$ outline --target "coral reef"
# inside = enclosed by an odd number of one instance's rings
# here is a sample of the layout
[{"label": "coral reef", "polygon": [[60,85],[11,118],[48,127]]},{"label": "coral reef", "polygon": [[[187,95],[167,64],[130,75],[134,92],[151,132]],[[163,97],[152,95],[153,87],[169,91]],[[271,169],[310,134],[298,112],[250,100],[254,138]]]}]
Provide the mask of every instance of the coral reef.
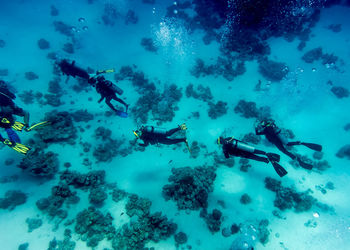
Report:
[{"label": "coral reef", "polygon": [[222,116],[226,114],[228,109],[227,107],[227,103],[222,101],[219,101],[215,104],[211,102],[208,103],[209,107],[208,112],[208,116],[212,119],[217,119],[217,118]]},{"label": "coral reef", "polygon": [[218,57],[216,63],[211,65],[205,65],[205,62],[201,59],[198,58],[195,65],[194,66],[190,71],[191,74],[197,78],[202,77],[208,76],[209,75],[213,75],[216,77],[221,76],[225,78],[225,79],[229,81],[233,81],[235,77],[239,76],[244,74],[246,70],[245,66],[244,61],[234,57],[231,57],[227,56],[226,58],[222,57]]},{"label": "coral reef", "polygon": [[243,194],[240,199],[240,203],[245,205],[251,203],[251,197],[247,194]]},{"label": "coral reef", "polygon": [[310,190],[302,192],[298,192],[291,188],[282,186],[281,181],[269,177],[265,177],[265,187],[270,190],[276,193],[276,196],[274,202],[274,206],[282,210],[291,209],[293,208],[295,212],[302,212],[310,210],[312,206],[316,204],[317,200],[310,195]]},{"label": "coral reef", "polygon": [[89,121],[94,119],[94,118],[93,114],[89,113],[86,109],[81,109],[76,111],[71,114],[72,117],[75,122],[89,122]]},{"label": "coral reef", "polygon": [[1,39],[0,40],[0,48],[4,48],[6,45],[6,44],[5,40]]},{"label": "coral reef", "polygon": [[270,60],[269,60],[265,58],[264,60],[259,60],[259,71],[263,77],[264,77],[268,80],[275,82],[279,82],[280,81],[287,75],[289,70],[285,63],[277,62]]},{"label": "coral reef", "polygon": [[106,192],[105,191],[102,187],[95,187],[97,188],[92,188],[91,187],[88,199],[89,197],[89,202],[92,204],[97,205],[101,205],[107,198],[108,197]]},{"label": "coral reef", "polygon": [[312,63],[315,61],[322,60],[322,64],[326,65],[327,64],[331,65],[336,63],[336,62],[338,59],[338,57],[332,54],[327,54],[329,53],[324,54],[321,47],[318,47],[307,52],[303,55],[302,60],[303,60],[307,63]]},{"label": "coral reef", "polygon": [[168,184],[163,187],[163,191],[162,193],[165,200],[173,200],[177,203],[178,209],[184,209],[197,210],[201,208],[206,208],[208,205],[208,197],[209,193],[213,191],[213,183],[216,177],[215,171],[215,167],[197,167],[193,169],[189,167],[185,167],[181,168],[172,168],[172,174],[168,179],[171,184]]},{"label": "coral reef", "polygon": [[145,198],[138,197],[137,195],[133,194],[131,195],[130,195],[127,203],[125,207],[126,211],[127,212],[125,213],[131,217],[135,215],[139,217],[142,217],[150,213],[151,201]]},{"label": "coral reef", "polygon": [[255,102],[248,102],[244,100],[240,100],[234,109],[234,112],[237,113],[246,118],[258,118],[260,119],[267,118],[271,117],[270,110],[271,109],[267,106],[262,107],[258,108],[257,107]]},{"label": "coral reef", "polygon": [[123,147],[124,143],[124,139],[120,139],[116,140],[111,138],[112,131],[108,129],[106,129],[102,127],[98,127],[95,131],[95,135],[97,139],[101,139],[102,143],[97,145],[94,149],[93,151],[93,155],[97,160],[99,162],[110,162],[115,156],[120,155],[124,157],[124,156],[128,155],[131,151],[132,150],[128,147]]},{"label": "coral reef", "polygon": [[243,141],[250,144],[254,144],[256,145],[260,143],[261,139],[262,138],[254,133],[249,133],[245,135],[244,136],[242,140]]},{"label": "coral reef", "polygon": [[175,242],[179,245],[184,244],[186,243],[188,238],[187,239],[187,235],[183,232],[178,232],[178,233],[174,235]]},{"label": "coral reef", "polygon": [[64,239],[62,240],[56,240],[56,238],[55,238],[49,242],[49,246],[47,250],[74,250],[76,245],[77,244],[73,241],[71,241],[71,231],[70,229],[66,229],[64,233]]},{"label": "coral reef", "polygon": [[27,250],[29,246],[29,243],[24,243],[20,245],[19,244],[18,250]]},{"label": "coral reef", "polygon": [[335,33],[337,33],[341,32],[342,28],[342,25],[340,24],[332,24],[327,27],[327,28]]},{"label": "coral reef", "polygon": [[141,42],[141,46],[146,50],[152,52],[157,52],[158,48],[155,46],[152,38],[142,38]]},{"label": "coral reef", "polygon": [[203,85],[199,84],[195,90],[193,84],[188,84],[185,91],[186,95],[187,98],[192,97],[196,99],[201,100],[205,102],[208,102],[212,100],[213,98],[211,91],[209,87],[204,87]]},{"label": "coral reef", "polygon": [[76,194],[76,192],[71,191],[68,185],[62,182],[57,185],[51,188],[51,195],[46,198],[42,198],[37,201],[36,205],[40,211],[47,213],[49,216],[54,217],[58,216],[57,217],[63,220],[64,219],[68,216],[68,212],[66,210],[62,209],[63,204],[66,202],[66,204],[74,204],[78,203],[80,199]]},{"label": "coral reef", "polygon": [[347,144],[340,148],[336,154],[337,157],[340,158],[346,158],[350,160],[350,144]]},{"label": "coral reef", "polygon": [[38,75],[33,72],[25,72],[25,77],[26,79],[31,81],[34,80],[38,79],[40,77]]},{"label": "coral reef", "polygon": [[63,112],[54,111],[45,114],[45,120],[50,121],[50,126],[46,126],[37,131],[36,137],[41,140],[41,142],[45,144],[50,143],[62,143],[75,144],[75,140],[77,137],[77,130],[74,126],[72,116],[67,112]]},{"label": "coral reef", "polygon": [[38,40],[38,47],[42,50],[49,49],[50,47],[50,43],[46,40],[42,38]]},{"label": "coral reef", "polygon": [[132,220],[129,224],[124,224],[121,229],[118,230],[116,236],[112,241],[112,245],[114,249],[143,249],[145,244],[149,241],[159,242],[160,240],[164,240],[168,238],[175,233],[178,225],[170,221],[169,221],[167,217],[162,215],[161,212],[157,212],[153,214],[143,214],[135,221]]},{"label": "coral reef", "polygon": [[28,218],[27,217],[26,222],[28,225],[28,232],[31,232],[36,229],[42,226],[42,221],[41,219],[33,218]]},{"label": "coral reef", "polygon": [[322,56],[323,55],[322,48],[320,47],[316,48],[315,48],[307,52],[302,56],[302,60],[303,60],[307,63],[313,63],[315,61],[319,60]]},{"label": "coral reef", "polygon": [[213,233],[219,232],[223,218],[222,217],[222,212],[217,209],[213,209],[212,213],[210,214],[207,213],[206,209],[202,209],[200,213],[200,217],[204,218],[209,230]]},{"label": "coral reef", "polygon": [[94,207],[90,207],[87,209],[85,209],[77,214],[76,219],[75,232],[81,235],[81,240],[86,241],[88,247],[96,247],[101,240],[105,239],[111,240],[116,232],[116,231],[112,223],[113,219],[110,213],[107,212],[105,215]]},{"label": "coral reef", "polygon": [[126,25],[131,24],[137,24],[138,22],[138,18],[136,14],[133,10],[128,10],[128,12],[126,14],[125,19],[125,23]]},{"label": "coral reef", "polygon": [[114,4],[110,3],[106,3],[104,7],[104,12],[102,16],[102,20],[104,24],[104,25],[109,26],[114,26],[116,21],[120,15],[117,10],[116,6]]},{"label": "coral reef", "polygon": [[21,191],[19,190],[8,190],[5,194],[4,198],[0,198],[0,209],[7,209],[12,210],[16,208],[14,207],[24,204],[27,200],[27,195]]},{"label": "coral reef", "polygon": [[8,76],[9,72],[9,70],[7,69],[0,69],[0,76],[4,77],[2,76]]},{"label": "coral reef", "polygon": [[59,10],[53,5],[51,5],[50,8],[50,15],[53,16],[58,16],[59,14]]},{"label": "coral reef", "polygon": [[18,167],[24,170],[30,174],[34,176],[36,176],[52,178],[58,170],[59,168],[59,162],[57,154],[56,154],[51,151],[45,153],[41,149],[37,148],[32,148],[29,152],[21,161],[18,165]]},{"label": "coral reef", "polygon": [[343,98],[349,97],[349,90],[343,87],[339,86],[333,86],[331,89],[332,93],[338,98],[340,99]]},{"label": "coral reef", "polygon": [[60,177],[61,181],[65,181],[68,185],[72,185],[76,188],[80,188],[86,190],[90,188],[94,188],[104,184],[105,182],[105,171],[101,170],[96,171],[92,171],[85,174],[81,174],[75,171],[69,171],[67,170],[62,173]]},{"label": "coral reef", "polygon": [[73,37],[74,33],[72,29],[72,26],[69,25],[61,21],[54,21],[53,23],[55,30],[56,31],[68,37]]},{"label": "coral reef", "polygon": [[71,43],[65,43],[63,46],[62,50],[70,54],[74,54],[75,50],[74,52],[74,45]]}]

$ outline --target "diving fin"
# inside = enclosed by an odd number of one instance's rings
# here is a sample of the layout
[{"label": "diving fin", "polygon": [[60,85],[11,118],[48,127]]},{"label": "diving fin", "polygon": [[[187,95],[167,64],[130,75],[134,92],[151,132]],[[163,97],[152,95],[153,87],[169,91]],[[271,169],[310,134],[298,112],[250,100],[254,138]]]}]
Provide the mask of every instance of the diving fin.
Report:
[{"label": "diving fin", "polygon": [[109,73],[114,73],[115,71],[115,69],[107,69],[105,70],[98,70],[96,73],[96,75],[100,74]]},{"label": "diving fin", "polygon": [[281,177],[285,176],[288,173],[285,168],[284,169],[281,165],[274,161],[271,161],[271,163],[273,166],[277,174]]},{"label": "diving fin", "polygon": [[306,143],[302,142],[301,145],[303,145],[313,150],[321,152],[322,150],[322,145],[311,143]]},{"label": "diving fin", "polygon": [[188,143],[187,139],[185,139],[185,144],[190,154],[192,154],[190,147]]},{"label": "diving fin", "polygon": [[273,153],[266,153],[266,155],[271,162],[273,161],[275,162],[279,162],[280,160],[280,155]]},{"label": "diving fin", "polygon": [[14,150],[18,152],[23,154],[27,154],[27,153],[30,149],[30,148],[22,144],[10,141],[9,139],[4,139],[3,141],[2,139],[3,144],[7,145],[8,146]]},{"label": "diving fin", "polygon": [[17,131],[22,131],[23,129],[26,125],[23,123],[16,121],[15,121],[13,125],[10,127]]},{"label": "diving fin", "polygon": [[18,152],[23,154],[27,154],[27,153],[30,149],[30,148],[22,144],[18,143],[17,143],[12,147],[11,148]]},{"label": "diving fin", "polygon": [[302,161],[298,158],[297,160],[298,160],[299,165],[303,168],[308,170],[312,170],[313,166],[313,165],[307,163]]},{"label": "diving fin", "polygon": [[51,122],[49,121],[44,121],[42,122],[41,122],[34,124],[31,126],[25,129],[25,131],[29,132],[29,131],[38,129],[42,128],[51,124]]},{"label": "diving fin", "polygon": [[297,141],[295,142],[289,142],[288,141],[287,146],[302,145],[307,147],[313,150],[318,151],[322,151],[322,145],[317,144],[313,143],[308,143]]}]

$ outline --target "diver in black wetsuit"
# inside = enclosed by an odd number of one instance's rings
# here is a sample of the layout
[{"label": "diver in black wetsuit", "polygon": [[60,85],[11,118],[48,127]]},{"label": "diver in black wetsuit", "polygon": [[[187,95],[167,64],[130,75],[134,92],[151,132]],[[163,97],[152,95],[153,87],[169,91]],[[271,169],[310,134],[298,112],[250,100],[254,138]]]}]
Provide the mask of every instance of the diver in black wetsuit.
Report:
[{"label": "diver in black wetsuit", "polygon": [[100,100],[98,101],[99,103],[103,101],[104,98],[106,103],[114,112],[119,112],[111,103],[112,99],[119,102],[120,103],[122,103],[125,107],[126,108],[125,113],[127,113],[129,105],[126,103],[121,99],[117,97],[116,93],[120,95],[123,94],[123,90],[121,89],[110,81],[105,79],[103,76],[98,76],[98,73],[96,78],[95,76],[89,78],[89,82],[92,86],[96,88],[96,90],[101,96]]},{"label": "diver in black wetsuit", "polygon": [[68,80],[70,75],[71,76],[75,78],[77,76],[86,80],[89,80],[89,75],[87,71],[83,69],[76,66],[75,65],[75,61],[74,61],[71,63],[68,62],[68,60],[64,59],[57,63],[57,64],[61,70],[62,74],[67,75],[66,83]]},{"label": "diver in black wetsuit", "polygon": [[298,141],[292,142],[288,142],[287,138],[281,133],[281,129],[277,127],[273,119],[265,119],[265,120],[259,121],[256,123],[255,130],[257,135],[265,135],[266,139],[273,144],[282,152],[294,160],[297,160],[301,167],[305,168],[306,169],[310,170],[314,167],[312,165],[302,161],[302,160],[292,153],[288,151],[285,147],[286,146],[303,145],[308,147],[316,151],[322,151],[322,146],[317,144],[311,143],[306,143]]},{"label": "diver in black wetsuit", "polygon": [[[0,133],[0,141],[20,153],[26,154],[29,148],[21,144],[20,145],[21,140],[17,134],[13,129],[21,131],[23,128],[25,129],[29,127],[29,113],[25,111],[21,108],[16,105],[13,101],[16,97],[8,88],[4,81],[0,80],[0,127],[5,129],[9,139],[4,138]],[[16,122],[13,115],[24,117],[24,123]]]},{"label": "diver in black wetsuit", "polygon": [[267,163],[271,162],[275,170],[280,177],[282,177],[288,173],[283,167],[278,164],[280,157],[278,154],[272,153],[267,153],[264,151],[255,148],[243,142],[232,137],[227,138],[219,137],[218,140],[218,145],[222,145],[222,149],[224,154],[227,159],[231,155],[241,157],[258,161]]},{"label": "diver in black wetsuit", "polygon": [[146,147],[150,144],[153,145],[158,143],[163,144],[170,145],[179,143],[184,142],[188,148],[188,145],[187,140],[184,136],[184,138],[176,138],[172,139],[168,137],[179,131],[187,129],[186,125],[182,124],[175,128],[168,130],[162,128],[158,128],[151,126],[142,126],[141,129],[134,131],[135,136],[139,139],[143,140],[144,143],[138,145]]}]

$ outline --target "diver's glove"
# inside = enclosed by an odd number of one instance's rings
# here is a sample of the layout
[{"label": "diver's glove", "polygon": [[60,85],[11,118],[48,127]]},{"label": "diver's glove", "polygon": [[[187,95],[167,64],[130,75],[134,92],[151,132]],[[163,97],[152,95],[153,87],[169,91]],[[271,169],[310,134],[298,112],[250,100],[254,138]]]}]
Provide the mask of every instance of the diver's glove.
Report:
[{"label": "diver's glove", "polygon": [[3,141],[2,139],[3,144],[7,145],[8,146],[14,150],[18,152],[23,154],[27,154],[27,153],[30,149],[30,148],[22,144],[10,141],[9,139],[4,139]]}]

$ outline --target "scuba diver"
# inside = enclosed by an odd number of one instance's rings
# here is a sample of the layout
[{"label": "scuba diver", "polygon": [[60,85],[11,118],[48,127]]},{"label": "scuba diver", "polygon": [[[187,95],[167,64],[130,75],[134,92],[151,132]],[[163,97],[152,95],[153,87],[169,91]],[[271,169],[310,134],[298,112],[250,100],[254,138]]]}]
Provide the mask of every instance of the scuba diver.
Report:
[{"label": "scuba diver", "polygon": [[[89,78],[89,84],[90,84],[97,89],[96,90],[101,96],[100,100],[97,102],[99,103],[103,101],[104,98],[106,103],[114,112],[115,110],[116,114],[122,117],[127,117],[127,113],[129,105],[122,100],[122,99],[118,98],[116,94],[121,95],[123,94],[123,90],[121,89],[110,81],[106,80],[104,76],[100,75],[101,73],[105,73],[105,71],[98,71],[95,75]],[[125,106],[125,112],[122,111],[115,108],[111,103],[112,99],[116,101],[117,101]]]},{"label": "scuba diver", "polygon": [[[40,128],[51,124],[47,121],[41,122],[29,126],[29,113],[25,111],[21,108],[16,105],[13,100],[16,98],[15,94],[10,91],[4,81],[0,80],[0,127],[5,129],[9,139],[3,137],[0,133],[0,141],[4,144],[10,147],[16,151],[23,154],[27,154],[30,148],[22,144],[19,137],[15,131],[21,131],[23,130],[28,132],[32,130]],[[15,121],[13,115],[24,117],[24,122]]]},{"label": "scuba diver", "polygon": [[[0,80],[0,127],[4,128],[8,136],[8,139],[4,138],[0,133],[0,141],[4,144],[10,147],[16,151],[25,154],[31,149],[21,144],[21,140],[17,134],[14,130],[20,131],[24,128],[29,128],[29,113],[18,107],[13,101],[16,97],[8,88],[4,81]],[[16,122],[13,115],[24,117],[24,123]]]},{"label": "scuba diver", "polygon": [[266,139],[273,144],[282,152],[288,156],[293,160],[297,160],[300,166],[306,169],[310,170],[314,167],[312,165],[302,161],[301,159],[294,154],[288,151],[285,147],[286,146],[303,145],[307,147],[316,151],[322,151],[322,146],[318,144],[301,142],[299,141],[292,142],[288,142],[287,138],[281,133],[281,129],[277,127],[274,120],[272,119],[266,119],[261,121],[257,121],[256,125],[255,126],[255,130],[257,135],[265,135]]},{"label": "scuba diver", "polygon": [[69,76],[72,76],[74,79],[77,75],[78,76],[84,79],[89,80],[89,75],[87,71],[83,69],[76,66],[75,65],[75,61],[74,61],[71,63],[68,62],[68,60],[64,59],[57,63],[57,64],[61,70],[63,74],[63,75],[67,75],[66,83],[69,79]]},{"label": "scuba diver", "polygon": [[[278,164],[280,157],[278,154],[272,153],[267,153],[261,150],[259,150],[243,142],[232,137],[225,138],[219,137],[217,141],[218,145],[222,145],[222,149],[226,159],[231,155],[263,162],[272,164],[277,174],[281,177],[286,176],[287,172],[282,166]],[[264,156],[258,156],[262,154]]]},{"label": "scuba diver", "polygon": [[149,145],[150,144],[152,145],[160,143],[161,144],[171,145],[183,142],[185,143],[190,152],[190,149],[186,137],[182,138],[167,138],[170,136],[179,131],[183,130],[187,130],[186,124],[182,124],[177,127],[169,130],[168,130],[161,128],[157,128],[153,126],[143,126],[139,129],[133,132],[137,139],[141,139],[145,143],[141,143],[138,145],[145,147]]}]

